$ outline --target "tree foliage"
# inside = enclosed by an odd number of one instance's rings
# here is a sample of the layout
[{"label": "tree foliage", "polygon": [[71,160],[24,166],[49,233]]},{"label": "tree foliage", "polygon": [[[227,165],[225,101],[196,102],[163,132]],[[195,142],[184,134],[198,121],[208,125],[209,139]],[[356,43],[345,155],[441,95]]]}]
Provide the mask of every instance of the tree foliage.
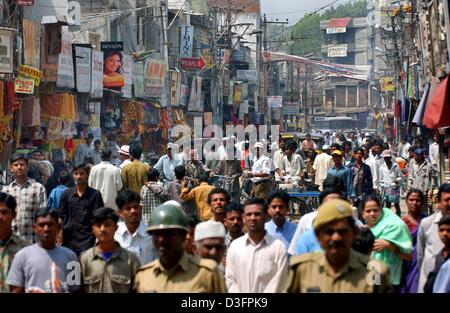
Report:
[{"label": "tree foliage", "polygon": [[320,20],[327,20],[333,18],[340,18],[349,17],[353,18],[362,17],[366,17],[368,13],[367,8],[367,0],[359,0],[357,1],[352,1],[327,9],[323,14],[311,14],[302,18],[292,29],[292,39],[294,42],[291,53],[297,55],[304,56],[310,54],[319,55],[321,47],[324,41],[324,35],[320,28]]}]

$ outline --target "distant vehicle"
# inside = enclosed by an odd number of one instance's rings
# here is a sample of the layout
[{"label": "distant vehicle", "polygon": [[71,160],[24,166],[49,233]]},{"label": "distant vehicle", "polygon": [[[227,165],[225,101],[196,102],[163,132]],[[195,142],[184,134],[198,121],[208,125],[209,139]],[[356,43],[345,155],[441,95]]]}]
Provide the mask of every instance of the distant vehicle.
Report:
[{"label": "distant vehicle", "polygon": [[[291,132],[280,133],[281,138],[285,139],[286,140],[295,140],[300,148],[301,143],[306,139],[306,137],[307,133]],[[318,148],[321,148],[324,142],[324,136],[319,134],[311,134],[311,139],[317,144]]]}]

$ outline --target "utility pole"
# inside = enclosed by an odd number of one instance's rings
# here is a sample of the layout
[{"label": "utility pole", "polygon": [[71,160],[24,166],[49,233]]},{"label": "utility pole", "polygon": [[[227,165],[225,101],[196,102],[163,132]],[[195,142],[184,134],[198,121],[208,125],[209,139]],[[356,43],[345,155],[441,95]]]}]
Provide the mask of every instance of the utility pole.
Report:
[{"label": "utility pole", "polygon": [[168,13],[167,1],[161,1],[159,6],[160,12],[162,33],[161,40],[161,49],[163,56],[163,58],[166,63],[166,70],[165,85],[163,97],[167,98],[166,99],[166,104],[168,109],[172,108],[171,107],[171,98],[170,94],[171,88],[170,70],[169,66],[168,37],[167,20],[168,16],[167,11]]}]

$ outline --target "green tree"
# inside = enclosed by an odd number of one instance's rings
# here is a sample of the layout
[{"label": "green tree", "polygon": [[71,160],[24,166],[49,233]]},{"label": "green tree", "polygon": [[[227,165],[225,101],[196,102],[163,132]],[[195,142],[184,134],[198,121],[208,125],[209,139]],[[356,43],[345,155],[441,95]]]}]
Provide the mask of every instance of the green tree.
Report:
[{"label": "green tree", "polygon": [[312,54],[318,56],[320,53],[321,46],[324,42],[324,34],[320,29],[320,21],[335,18],[340,18],[349,17],[353,18],[362,17],[366,17],[368,13],[367,8],[367,0],[359,0],[357,1],[352,1],[327,9],[323,14],[311,14],[304,17],[294,25],[291,33],[293,42],[291,53],[295,55],[306,56],[304,55]]}]

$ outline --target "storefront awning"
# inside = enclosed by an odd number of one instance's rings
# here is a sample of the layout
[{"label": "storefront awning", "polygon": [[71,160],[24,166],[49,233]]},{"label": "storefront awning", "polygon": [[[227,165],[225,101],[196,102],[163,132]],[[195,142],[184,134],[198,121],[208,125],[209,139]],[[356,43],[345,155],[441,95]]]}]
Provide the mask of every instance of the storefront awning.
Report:
[{"label": "storefront awning", "polygon": [[423,123],[426,127],[430,129],[435,129],[450,126],[450,91],[448,81],[448,75],[439,85],[436,90],[432,95],[430,92],[430,99],[425,110],[424,118],[423,119]]}]

